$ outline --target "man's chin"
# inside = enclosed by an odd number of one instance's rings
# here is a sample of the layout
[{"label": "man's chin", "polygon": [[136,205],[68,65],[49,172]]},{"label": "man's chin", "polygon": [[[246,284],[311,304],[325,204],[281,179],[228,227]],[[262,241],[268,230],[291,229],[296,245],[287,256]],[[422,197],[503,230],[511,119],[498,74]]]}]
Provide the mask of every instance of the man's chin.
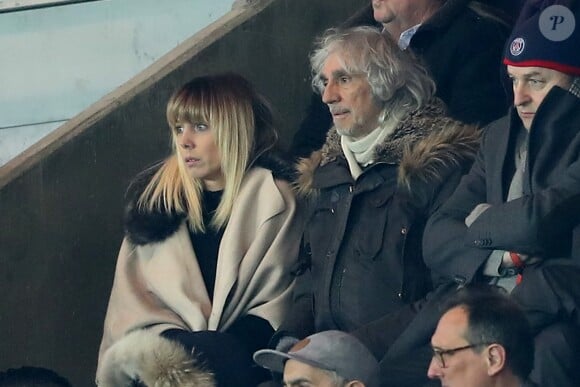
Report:
[{"label": "man's chin", "polygon": [[521,119],[522,124],[525,129],[529,131],[531,127],[532,121],[531,119]]},{"label": "man's chin", "polygon": [[339,135],[344,136],[350,137],[352,136],[354,131],[353,128],[345,128],[334,125]]}]

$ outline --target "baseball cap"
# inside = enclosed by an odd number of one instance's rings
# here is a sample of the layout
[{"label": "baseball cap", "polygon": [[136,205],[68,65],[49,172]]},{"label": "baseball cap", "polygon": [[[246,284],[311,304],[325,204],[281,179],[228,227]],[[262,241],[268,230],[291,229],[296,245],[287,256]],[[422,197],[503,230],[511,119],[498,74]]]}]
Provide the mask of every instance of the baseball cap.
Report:
[{"label": "baseball cap", "polygon": [[328,371],[334,371],[340,376],[349,380],[358,380],[364,383],[366,387],[379,387],[379,366],[377,361],[368,349],[355,337],[345,332],[334,330],[330,330],[314,334],[298,342],[286,352],[267,349],[260,350],[254,353],[254,361],[260,366],[276,372],[283,373],[285,362],[291,359]]},{"label": "baseball cap", "polygon": [[550,5],[522,23],[516,26],[507,42],[503,64],[519,67],[541,67],[555,70],[572,75],[580,75],[580,51],[577,47],[580,43],[580,19],[569,8],[563,5]]}]

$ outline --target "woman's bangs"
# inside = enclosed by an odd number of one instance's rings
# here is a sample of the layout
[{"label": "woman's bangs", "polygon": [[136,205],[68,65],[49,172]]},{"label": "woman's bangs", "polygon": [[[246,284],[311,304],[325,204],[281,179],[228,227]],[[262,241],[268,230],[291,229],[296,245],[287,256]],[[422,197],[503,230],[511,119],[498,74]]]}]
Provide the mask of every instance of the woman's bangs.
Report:
[{"label": "woman's bangs", "polygon": [[202,123],[209,124],[211,113],[209,101],[197,90],[185,90],[177,96],[168,107],[167,116],[167,120],[172,127],[179,123]]}]

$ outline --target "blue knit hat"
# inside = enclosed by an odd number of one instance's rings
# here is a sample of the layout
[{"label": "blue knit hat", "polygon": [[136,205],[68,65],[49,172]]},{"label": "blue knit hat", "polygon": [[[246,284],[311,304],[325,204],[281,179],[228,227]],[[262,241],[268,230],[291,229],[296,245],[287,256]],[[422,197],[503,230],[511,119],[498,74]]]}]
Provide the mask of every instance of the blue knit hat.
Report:
[{"label": "blue knit hat", "polygon": [[577,18],[570,9],[562,5],[552,5],[515,27],[507,43],[503,64],[519,67],[541,67],[555,70],[572,75],[580,75],[580,26],[577,22]]}]

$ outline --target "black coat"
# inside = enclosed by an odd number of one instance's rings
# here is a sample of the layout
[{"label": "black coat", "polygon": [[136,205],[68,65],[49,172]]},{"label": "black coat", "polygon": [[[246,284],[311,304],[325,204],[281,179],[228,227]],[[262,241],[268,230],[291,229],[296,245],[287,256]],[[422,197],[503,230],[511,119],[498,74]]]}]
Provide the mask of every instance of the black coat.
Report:
[{"label": "black coat", "polygon": [[[436,95],[447,105],[449,115],[460,121],[483,126],[504,115],[509,104],[501,78],[503,48],[509,33],[509,27],[496,20],[482,17],[468,7],[469,0],[449,0],[428,20],[422,25],[411,39],[410,48],[424,63],[434,80],[437,88]],[[319,95],[313,94],[306,116],[294,137],[290,152],[294,157],[305,157],[321,147],[332,122],[327,106],[323,104]],[[372,8],[345,23],[347,27],[359,25],[378,26],[372,19]]]}]

